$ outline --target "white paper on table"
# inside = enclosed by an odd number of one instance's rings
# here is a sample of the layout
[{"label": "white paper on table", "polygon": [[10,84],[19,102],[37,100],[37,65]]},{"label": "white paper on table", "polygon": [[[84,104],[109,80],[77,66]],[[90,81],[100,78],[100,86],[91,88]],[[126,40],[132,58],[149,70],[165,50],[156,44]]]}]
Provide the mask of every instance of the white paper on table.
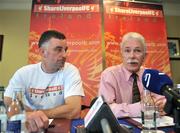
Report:
[{"label": "white paper on table", "polygon": [[54,119],[49,119],[49,126],[51,124]]},{"label": "white paper on table", "polygon": [[[174,125],[173,118],[169,116],[163,116],[159,118],[157,118],[157,127],[161,127],[172,126]],[[140,123],[142,123],[141,118],[131,118],[134,120]]]}]

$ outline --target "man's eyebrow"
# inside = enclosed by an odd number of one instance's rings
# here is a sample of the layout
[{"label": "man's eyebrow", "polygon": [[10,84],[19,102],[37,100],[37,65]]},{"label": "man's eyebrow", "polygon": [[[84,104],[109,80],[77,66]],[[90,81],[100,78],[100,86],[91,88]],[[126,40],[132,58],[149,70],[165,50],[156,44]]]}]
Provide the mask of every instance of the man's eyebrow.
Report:
[{"label": "man's eyebrow", "polygon": [[[60,48],[61,49],[64,48],[63,46],[56,46],[55,48],[57,49]],[[65,47],[66,48],[66,47]]]},{"label": "man's eyebrow", "polygon": [[141,49],[141,47],[135,47],[135,49]]},{"label": "man's eyebrow", "polygon": [[65,51],[69,48],[67,46],[63,47],[64,46],[56,46],[55,49],[64,49]]}]

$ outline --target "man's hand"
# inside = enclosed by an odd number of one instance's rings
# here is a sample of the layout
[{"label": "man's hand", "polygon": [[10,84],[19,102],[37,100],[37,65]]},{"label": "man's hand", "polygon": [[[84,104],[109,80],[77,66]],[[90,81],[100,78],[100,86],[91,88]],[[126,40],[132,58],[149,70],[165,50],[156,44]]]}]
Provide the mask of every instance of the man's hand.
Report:
[{"label": "man's hand", "polygon": [[49,120],[47,116],[41,111],[35,111],[31,112],[27,112],[26,114],[27,120],[27,128],[29,132],[37,132],[48,128],[49,122]]},{"label": "man's hand", "polygon": [[155,99],[154,100],[155,106],[159,107],[158,108],[158,110],[161,116],[167,114],[164,112],[164,108],[166,101],[166,99],[162,98],[157,98]]}]

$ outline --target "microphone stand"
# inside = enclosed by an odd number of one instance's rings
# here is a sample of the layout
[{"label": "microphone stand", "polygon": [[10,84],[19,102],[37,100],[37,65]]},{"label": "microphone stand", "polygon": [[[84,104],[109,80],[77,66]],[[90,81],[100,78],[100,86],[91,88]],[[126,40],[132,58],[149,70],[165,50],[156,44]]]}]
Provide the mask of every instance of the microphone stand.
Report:
[{"label": "microphone stand", "polygon": [[178,133],[180,133],[180,107],[176,107],[178,108],[173,109],[174,117],[175,126],[174,129],[175,127],[175,132]]},{"label": "microphone stand", "polygon": [[[174,97],[174,96],[166,91],[164,93],[165,98],[166,96],[167,101],[165,105],[164,111],[169,115],[171,115],[172,113],[174,120],[175,125],[174,127],[175,133],[180,133],[180,98],[178,97],[177,96],[175,100]],[[177,95],[179,95],[178,93]],[[175,94],[175,91],[174,92]]]}]

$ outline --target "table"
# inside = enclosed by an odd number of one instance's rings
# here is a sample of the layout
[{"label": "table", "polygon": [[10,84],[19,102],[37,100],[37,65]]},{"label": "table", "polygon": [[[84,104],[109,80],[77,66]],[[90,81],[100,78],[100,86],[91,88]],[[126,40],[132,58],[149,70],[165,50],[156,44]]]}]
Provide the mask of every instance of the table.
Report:
[{"label": "table", "polygon": [[71,120],[69,119],[54,119],[50,125],[52,125],[47,129],[46,133],[70,133],[71,125]]},{"label": "table", "polygon": [[[79,126],[83,126],[84,124],[84,120],[82,119],[75,119],[71,120],[67,119],[54,119],[51,124],[52,125],[54,125],[54,127],[47,128],[49,129],[45,132],[48,133],[71,133],[69,132],[73,133],[76,133],[76,128]],[[122,124],[128,125],[133,127],[133,133],[140,133],[141,131],[141,129],[136,126],[129,121],[131,119],[127,118],[125,119],[118,119],[118,121],[121,125]],[[165,131],[167,133],[174,133],[173,127],[167,127],[165,128],[158,128],[161,130]]]},{"label": "table", "polygon": [[[125,124],[126,125],[134,127],[133,128],[133,133],[140,133],[141,131],[142,130],[133,124],[135,123],[131,124],[132,120],[133,119],[127,118],[121,118],[123,119],[118,119],[118,122],[121,124]],[[72,125],[71,128],[71,133],[76,133],[76,127],[80,125],[84,125],[84,120],[82,119],[75,119],[77,120],[72,120],[71,125]],[[163,127],[165,128],[157,128],[164,131],[167,133],[174,133],[173,127],[165,127],[167,128]]]}]

